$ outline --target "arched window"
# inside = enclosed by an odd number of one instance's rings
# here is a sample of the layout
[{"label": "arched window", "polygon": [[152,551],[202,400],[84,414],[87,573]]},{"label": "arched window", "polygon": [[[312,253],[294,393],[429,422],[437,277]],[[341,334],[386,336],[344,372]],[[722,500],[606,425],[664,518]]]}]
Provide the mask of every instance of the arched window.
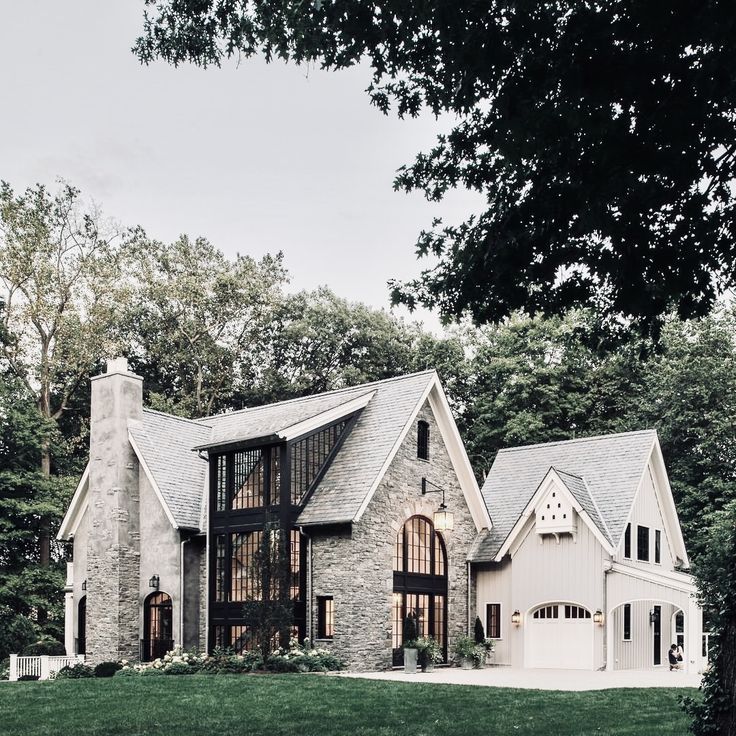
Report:
[{"label": "arched window", "polygon": [[76,654],[86,654],[86,595],[80,598],[78,604],[77,627],[77,636],[75,650]]},{"label": "arched window", "polygon": [[425,517],[415,516],[408,519],[398,534],[395,543],[392,623],[393,637],[394,663],[399,665],[403,659],[403,623],[408,615],[416,615],[419,635],[434,637],[446,653],[447,587],[447,563],[445,546],[440,534],[435,531],[431,521]]},{"label": "arched window", "polygon": [[430,435],[429,425],[426,421],[420,420],[417,424],[417,457],[420,459],[429,460],[429,433]]},{"label": "arched window", "polygon": [[144,603],[144,638],[141,643],[141,660],[146,661],[152,661],[163,656],[168,651],[173,648],[173,617],[172,602],[170,596],[163,592],[154,592],[147,597]]}]

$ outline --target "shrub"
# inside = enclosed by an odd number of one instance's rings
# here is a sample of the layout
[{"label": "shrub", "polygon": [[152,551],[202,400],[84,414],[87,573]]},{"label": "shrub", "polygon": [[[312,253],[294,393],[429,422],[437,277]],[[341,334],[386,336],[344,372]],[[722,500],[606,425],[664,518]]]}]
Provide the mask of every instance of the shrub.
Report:
[{"label": "shrub", "polygon": [[406,616],[403,626],[403,648],[409,648],[414,647],[418,635],[416,615],[412,613]]},{"label": "shrub", "polygon": [[25,616],[16,613],[8,606],[0,604],[0,658],[5,659],[10,653],[19,653],[38,638],[39,634],[38,628],[35,623]]},{"label": "shrub", "polygon": [[163,676],[164,672],[162,668],[148,667],[140,670],[140,676]]},{"label": "shrub", "polygon": [[44,637],[24,647],[21,653],[24,656],[41,656],[45,655],[52,656],[62,656],[66,654],[65,646],[57,640],[50,637]]},{"label": "shrub", "polygon": [[296,639],[291,639],[288,650],[278,649],[269,657],[265,664],[267,670],[277,672],[315,672],[336,671],[344,668],[343,662],[329,650],[320,648],[311,648],[307,639],[304,645],[300,645]]},{"label": "shrub", "polygon": [[193,667],[184,662],[175,662],[165,666],[163,672],[167,675],[188,675],[195,674],[198,670],[198,668]]},{"label": "shrub", "polygon": [[139,674],[135,668],[127,666],[125,666],[118,670],[114,673],[114,677],[133,677]]},{"label": "shrub", "polygon": [[476,645],[473,639],[467,636],[460,636],[456,641],[453,648],[453,652],[456,660],[465,659],[473,659]]},{"label": "shrub", "polygon": [[215,649],[212,654],[204,659],[201,665],[201,671],[207,674],[216,674],[239,673],[250,672],[262,666],[261,654],[257,652],[247,652],[242,655],[236,654],[230,650]]},{"label": "shrub", "polygon": [[37,675],[27,674],[29,675],[23,675],[19,677],[18,676],[18,681],[35,681],[39,680],[39,676]]},{"label": "shrub", "polygon": [[479,617],[476,616],[474,627],[474,638],[476,644],[483,644],[485,640],[485,633],[483,625]]},{"label": "shrub", "polygon": [[94,670],[90,667],[79,662],[72,665],[68,665],[60,669],[56,674],[56,680],[90,678],[94,677]]},{"label": "shrub", "polygon": [[104,661],[95,666],[94,671],[94,676],[99,678],[110,677],[114,676],[116,672],[124,666],[121,663],[113,661]]},{"label": "shrub", "polygon": [[7,657],[0,662],[0,681],[9,679],[10,670],[9,657]]}]

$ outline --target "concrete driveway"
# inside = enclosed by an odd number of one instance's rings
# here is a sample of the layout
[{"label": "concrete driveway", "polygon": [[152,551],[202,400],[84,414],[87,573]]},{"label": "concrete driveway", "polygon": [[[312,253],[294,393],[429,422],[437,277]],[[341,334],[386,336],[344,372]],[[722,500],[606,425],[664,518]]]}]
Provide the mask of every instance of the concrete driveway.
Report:
[{"label": "concrete driveway", "polygon": [[479,670],[465,670],[455,667],[437,668],[433,673],[418,673],[414,675],[407,675],[400,671],[360,673],[335,673],[335,676],[408,682],[434,683],[547,690],[586,691],[619,688],[637,688],[670,687],[696,688],[700,685],[701,675],[678,671],[670,672],[668,668],[654,671],[624,670],[614,672],[552,669],[516,669],[508,667],[491,667]]}]

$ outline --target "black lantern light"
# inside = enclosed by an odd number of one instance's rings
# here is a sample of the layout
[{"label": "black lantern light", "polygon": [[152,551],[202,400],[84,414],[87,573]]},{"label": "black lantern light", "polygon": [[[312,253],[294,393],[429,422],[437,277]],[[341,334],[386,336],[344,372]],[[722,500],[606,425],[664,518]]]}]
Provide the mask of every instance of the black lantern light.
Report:
[{"label": "black lantern light", "polygon": [[[437,511],[434,512],[433,519],[435,530],[443,532],[453,531],[454,525],[454,516],[452,512],[448,511],[445,501],[445,489],[429,481],[423,477],[422,480],[422,495],[429,493],[442,493],[442,501]],[[427,489],[428,485],[434,486],[434,489]]]},{"label": "black lantern light", "polygon": [[159,589],[159,576],[155,573],[149,580],[149,587],[154,589],[157,590]]}]

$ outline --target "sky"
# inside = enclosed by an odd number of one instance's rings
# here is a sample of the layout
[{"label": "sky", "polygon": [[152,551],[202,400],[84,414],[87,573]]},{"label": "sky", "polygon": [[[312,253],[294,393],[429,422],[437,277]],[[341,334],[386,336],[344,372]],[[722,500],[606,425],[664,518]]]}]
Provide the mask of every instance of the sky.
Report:
[{"label": "sky", "polygon": [[[143,3],[139,0],[0,0],[0,176],[18,191],[37,182],[54,185],[59,176],[73,184],[123,226],[142,225],[150,236],[169,242],[182,233],[206,237],[229,256],[283,251],[293,290],[312,289],[325,283],[341,296],[377,307],[389,307],[388,278],[408,279],[418,275],[424,264],[415,258],[416,235],[437,216],[459,223],[479,207],[477,195],[457,191],[441,204],[428,203],[420,193],[394,193],[392,183],[396,170],[433,145],[436,134],[451,127],[451,118],[438,121],[428,114],[407,121],[384,115],[370,105],[366,92],[370,71],[363,67],[332,73],[255,59],[228,63],[221,69],[175,68],[159,63],[144,68],[129,50],[142,27]],[[422,311],[417,316],[432,330],[439,326],[436,316]]]}]

